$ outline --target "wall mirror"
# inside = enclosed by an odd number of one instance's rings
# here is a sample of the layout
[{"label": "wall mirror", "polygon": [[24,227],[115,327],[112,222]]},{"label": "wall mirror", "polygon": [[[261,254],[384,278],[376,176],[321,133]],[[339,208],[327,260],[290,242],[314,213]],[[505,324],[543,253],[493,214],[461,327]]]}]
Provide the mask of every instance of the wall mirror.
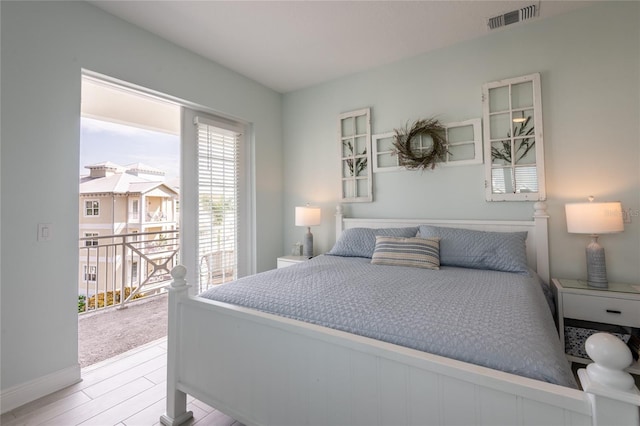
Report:
[{"label": "wall mirror", "polygon": [[544,162],[540,73],[487,83],[483,85],[483,105],[485,168],[486,201],[513,201],[544,200],[546,196],[544,180]]}]

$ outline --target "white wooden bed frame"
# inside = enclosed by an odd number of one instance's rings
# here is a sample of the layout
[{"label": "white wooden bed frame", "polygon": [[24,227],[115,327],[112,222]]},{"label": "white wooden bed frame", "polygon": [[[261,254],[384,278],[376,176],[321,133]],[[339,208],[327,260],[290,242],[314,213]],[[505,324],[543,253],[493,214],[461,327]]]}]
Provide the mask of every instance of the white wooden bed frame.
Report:
[{"label": "white wooden bed frame", "polygon": [[[579,372],[584,391],[554,385],[451,359],[327,328],[253,310],[188,295],[184,266],[177,266],[172,272],[174,279],[169,296],[167,408],[160,421],[165,425],[177,425],[188,421],[193,414],[186,410],[187,393],[247,425],[469,425],[473,424],[494,425],[639,425],[640,393],[623,369],[630,364],[631,352],[618,340],[602,334],[590,339],[589,353],[596,362]],[[548,282],[549,272],[547,217],[544,203],[537,203],[533,221],[391,220],[343,218],[339,208],[336,217],[338,235],[343,229],[355,227],[386,227],[422,224],[500,231],[526,230],[529,262]]]}]

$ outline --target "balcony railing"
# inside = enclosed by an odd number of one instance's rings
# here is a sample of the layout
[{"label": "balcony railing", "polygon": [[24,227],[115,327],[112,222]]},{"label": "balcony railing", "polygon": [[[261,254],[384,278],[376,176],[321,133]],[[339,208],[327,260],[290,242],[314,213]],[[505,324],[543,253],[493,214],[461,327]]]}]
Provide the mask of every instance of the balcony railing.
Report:
[{"label": "balcony railing", "polygon": [[164,230],[153,232],[110,235],[80,238],[79,243],[80,264],[79,277],[79,291],[78,312],[82,313],[119,304],[122,308],[131,300],[160,292],[169,285],[171,280],[170,271],[179,262],[179,230]]}]

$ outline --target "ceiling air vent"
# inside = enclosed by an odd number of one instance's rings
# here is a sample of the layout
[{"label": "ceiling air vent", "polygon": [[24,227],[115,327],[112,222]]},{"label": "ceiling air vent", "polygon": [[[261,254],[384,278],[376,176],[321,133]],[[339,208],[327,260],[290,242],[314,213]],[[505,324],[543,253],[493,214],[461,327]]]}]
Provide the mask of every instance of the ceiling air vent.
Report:
[{"label": "ceiling air vent", "polygon": [[537,15],[537,6],[534,4],[517,10],[511,11],[488,19],[488,27],[493,30],[494,29],[526,20],[533,18]]}]

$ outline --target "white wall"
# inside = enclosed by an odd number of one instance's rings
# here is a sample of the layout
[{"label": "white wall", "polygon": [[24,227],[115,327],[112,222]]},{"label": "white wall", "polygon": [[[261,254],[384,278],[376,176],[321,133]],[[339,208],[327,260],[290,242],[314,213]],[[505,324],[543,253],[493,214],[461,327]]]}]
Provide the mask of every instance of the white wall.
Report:
[{"label": "white wall", "polygon": [[[481,85],[486,82],[540,72],[542,80],[542,98],[548,204],[550,219],[552,275],[560,277],[586,277],[584,249],[588,241],[588,236],[567,234],[564,212],[564,203],[585,200],[591,194],[599,200],[619,200],[634,216],[624,233],[600,237],[605,249],[610,280],[640,282],[640,31],[640,4],[636,2],[606,2],[557,17],[502,30],[472,41],[310,88],[286,94],[284,98],[284,189],[284,251],[289,252],[292,243],[302,240],[304,230],[293,226],[294,206],[309,202],[323,207],[323,225],[313,228],[316,253],[329,251],[334,241],[334,210],[340,189],[339,148],[337,137],[337,117],[339,113],[365,107],[372,107],[372,133],[382,133],[403,126],[406,122],[435,115],[445,123],[482,116]],[[379,173],[374,176],[374,203],[346,204],[346,213],[358,216],[396,217],[530,219],[534,208],[530,202],[487,203],[484,199],[484,166],[448,167],[424,172]]]},{"label": "white wall", "polygon": [[[282,96],[275,92],[116,18],[85,2],[1,2],[1,80],[2,138],[1,165],[2,220],[1,323],[1,388],[14,390],[45,377],[77,367],[77,305],[78,221],[77,214],[81,72],[83,68],[192,102],[251,123],[254,129],[257,230],[257,270],[273,268],[282,246]],[[53,239],[48,242],[36,242],[37,223],[53,224]]]}]

